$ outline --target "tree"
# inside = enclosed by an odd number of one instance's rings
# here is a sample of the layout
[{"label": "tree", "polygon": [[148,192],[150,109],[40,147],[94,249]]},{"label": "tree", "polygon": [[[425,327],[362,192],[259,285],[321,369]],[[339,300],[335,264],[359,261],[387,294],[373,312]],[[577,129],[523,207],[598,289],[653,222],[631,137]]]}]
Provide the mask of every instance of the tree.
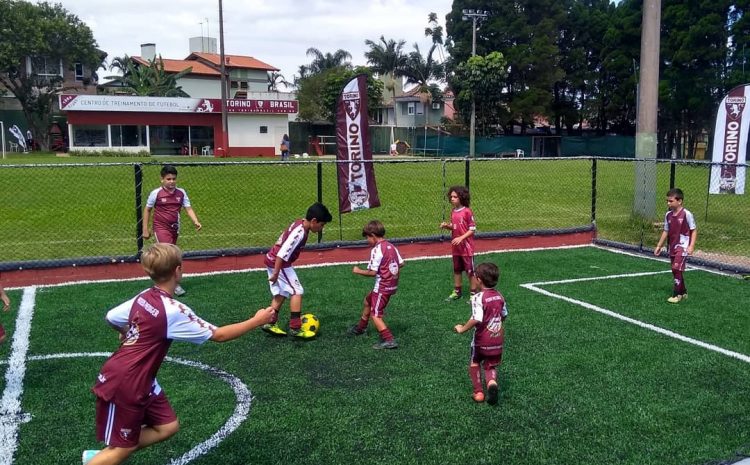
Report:
[{"label": "tree", "polygon": [[280,84],[285,86],[290,86],[293,84],[288,82],[284,76],[278,71],[267,72],[268,82],[268,92],[278,92],[278,85]]},{"label": "tree", "polygon": [[367,74],[367,93],[369,102],[380,102],[382,98],[383,84],[372,76],[372,70],[366,67],[357,67],[352,69],[341,66],[318,73],[301,80],[297,96],[300,108],[299,118],[308,121],[318,121],[325,120],[335,122],[335,105],[345,84],[358,74]]},{"label": "tree", "polygon": [[[443,65],[435,60],[433,56],[438,44],[433,44],[430,48],[426,56],[422,55],[418,45],[415,42],[414,49],[407,57],[401,73],[405,77],[408,84],[415,84],[420,92],[428,95],[428,108],[432,101],[441,101],[443,97],[442,89],[435,83],[444,81],[445,77],[445,70]],[[426,108],[425,113],[425,125],[429,125],[429,112]]]},{"label": "tree", "polygon": [[403,46],[407,43],[403,40],[396,41],[390,38],[387,42],[381,34],[380,44],[366,39],[365,44],[371,48],[365,52],[365,56],[373,71],[379,74],[389,76],[391,81],[388,87],[392,94],[394,105],[394,125],[396,125],[397,111],[395,111],[395,93],[396,78],[402,76],[401,71],[406,62],[406,57],[403,52]]},{"label": "tree", "polygon": [[161,56],[154,57],[145,64],[139,63],[126,55],[124,58],[116,57],[109,69],[119,68],[123,71],[122,75],[107,76],[106,78],[121,84],[124,91],[141,96],[182,97],[190,97],[178,84],[179,79],[193,71],[191,66],[177,73],[167,73]]},{"label": "tree", "polygon": [[52,115],[58,95],[69,89],[62,87],[62,77],[50,74],[40,76],[32,66],[32,73],[27,73],[27,60],[66,64],[71,67],[75,63],[81,63],[87,70],[96,70],[107,55],[98,50],[91,30],[76,16],[71,14],[59,4],[53,5],[45,2],[37,4],[24,1],[0,0],[0,84],[18,100],[33,136],[44,150],[49,148],[49,130],[52,123]]},{"label": "tree", "polygon": [[470,114],[472,101],[476,102],[477,127],[482,134],[489,134],[491,127],[504,126],[509,115],[507,109],[503,103],[502,89],[507,75],[507,63],[500,52],[492,52],[485,56],[478,55],[471,57],[465,62],[458,65],[454,76],[450,79],[451,86],[456,94],[455,103],[461,115]]},{"label": "tree", "polygon": [[324,54],[316,48],[311,47],[306,52],[307,57],[314,57],[307,70],[310,74],[318,74],[331,69],[341,67],[348,68],[352,67],[349,61],[352,57],[350,53],[342,49],[339,49],[332,54],[328,52]]}]

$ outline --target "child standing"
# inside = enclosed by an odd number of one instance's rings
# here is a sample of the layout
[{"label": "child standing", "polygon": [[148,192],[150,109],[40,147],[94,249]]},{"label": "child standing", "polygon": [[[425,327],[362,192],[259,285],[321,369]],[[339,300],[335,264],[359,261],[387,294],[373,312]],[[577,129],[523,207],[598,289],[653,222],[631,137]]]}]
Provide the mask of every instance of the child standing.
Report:
[{"label": "child standing", "polygon": [[[149,239],[151,235],[149,224],[152,209],[154,211],[153,222],[153,231],[157,242],[163,243],[176,244],[179,235],[180,225],[180,212],[183,207],[197,230],[201,230],[202,226],[192,208],[187,194],[184,189],[176,187],[177,171],[173,165],[164,165],[161,170],[161,186],[150,193],[143,212],[143,229],[142,234],[144,239]],[[185,295],[185,291],[179,284],[175,291],[175,295],[180,296]]]},{"label": "child standing", "polygon": [[496,405],[498,398],[497,367],[502,361],[504,337],[504,327],[503,323],[508,314],[507,306],[504,297],[495,288],[499,279],[499,269],[494,263],[482,263],[477,267],[475,279],[478,283],[480,291],[471,298],[472,313],[470,319],[464,324],[456,324],[454,330],[460,334],[474,327],[475,331],[472,340],[469,373],[473,388],[473,399],[477,402],[483,402],[485,398],[481,379],[480,364],[484,370],[488,403]]},{"label": "child standing", "polygon": [[109,311],[105,320],[120,333],[121,345],[102,367],[92,390],[96,396],[96,419],[97,439],[104,442],[107,447],[100,451],[84,451],[84,462],[90,465],[121,464],[135,451],[167,439],[179,431],[179,422],[156,376],[173,340],[202,344],[208,340],[224,342],[234,339],[271,320],[273,312],[270,307],[256,311],[254,316],[244,321],[220,327],[205,322],[188,307],[172,298],[182,276],[182,261],[180,248],[172,244],[156,243],[142,255],[142,265],[154,282],[154,286]]},{"label": "child standing", "polygon": [[404,261],[400,255],[396,247],[385,239],[385,227],[379,220],[374,220],[367,223],[363,229],[362,235],[366,238],[369,245],[373,247],[371,251],[369,265],[364,270],[357,266],[353,266],[353,273],[362,276],[375,277],[374,289],[365,298],[363,308],[359,322],[348,330],[349,334],[356,335],[364,334],[370,318],[380,335],[380,341],[373,346],[374,349],[396,349],[398,345],[390,330],[384,322],[385,310],[391,296],[396,293],[400,274],[400,268],[404,265]]},{"label": "child standing", "polygon": [[[5,312],[10,311],[10,300],[1,284],[0,287],[0,301],[2,302],[3,310]],[[0,344],[2,344],[6,338],[6,333],[4,327],[0,322]]]},{"label": "child standing", "polygon": [[454,291],[444,300],[451,301],[460,299],[462,295],[462,272],[466,272],[470,285],[472,295],[477,291],[473,278],[474,272],[473,258],[474,254],[474,237],[476,226],[473,213],[470,207],[470,192],[465,186],[452,186],[448,191],[448,198],[453,208],[451,215],[451,222],[442,222],[440,227],[451,231],[451,237],[454,279]]},{"label": "child standing", "polygon": [[301,330],[301,318],[302,298],[304,291],[292,265],[305,246],[309,232],[320,233],[325,225],[333,219],[328,209],[322,203],[315,203],[308,208],[305,218],[297,220],[284,230],[272,248],[266,255],[265,260],[272,297],[271,306],[275,312],[272,321],[261,328],[272,335],[287,336],[286,332],[277,325],[278,313],[286,298],[290,298],[290,311],[289,334],[301,338],[308,339],[315,336],[314,332]]},{"label": "child standing", "polygon": [[684,194],[679,188],[672,188],[667,193],[667,201],[668,211],[665,215],[663,230],[654,252],[656,256],[660,255],[664,243],[668,238],[668,250],[671,264],[671,268],[674,279],[673,295],[666,300],[670,303],[678,303],[688,297],[683,275],[686,265],[687,257],[693,253],[697,236],[697,229],[693,214],[683,207]]}]

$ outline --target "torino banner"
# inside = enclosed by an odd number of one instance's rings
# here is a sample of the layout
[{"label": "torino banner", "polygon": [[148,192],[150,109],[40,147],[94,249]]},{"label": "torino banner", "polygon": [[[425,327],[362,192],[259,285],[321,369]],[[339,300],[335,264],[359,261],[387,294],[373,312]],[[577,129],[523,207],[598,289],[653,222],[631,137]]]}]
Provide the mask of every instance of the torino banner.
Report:
[{"label": "torino banner", "polygon": [[374,168],[372,162],[372,150],[369,132],[366,75],[358,75],[347,83],[338,99],[336,106],[336,129],[338,170],[339,212],[343,213],[361,210],[381,206],[375,180]]},{"label": "torino banner", "polygon": [[748,140],[748,128],[750,124],[750,108],[747,104],[747,97],[750,92],[750,85],[742,85],[731,90],[720,103],[715,123],[712,162],[725,164],[712,166],[709,194],[744,194],[745,180],[745,167],[740,165],[745,165]]}]

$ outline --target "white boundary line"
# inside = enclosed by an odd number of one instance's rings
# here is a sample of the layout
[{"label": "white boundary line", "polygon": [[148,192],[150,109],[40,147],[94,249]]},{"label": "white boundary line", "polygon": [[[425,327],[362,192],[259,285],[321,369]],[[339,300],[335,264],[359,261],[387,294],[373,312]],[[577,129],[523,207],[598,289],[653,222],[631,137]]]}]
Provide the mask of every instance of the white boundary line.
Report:
[{"label": "white boundary line", "polygon": [[[200,369],[226,382],[233,390],[237,400],[233,413],[217,432],[179,457],[169,461],[167,465],[184,465],[207,453],[218,445],[241,425],[248,416],[253,397],[247,386],[237,377],[224,371],[199,362],[169,356],[164,359],[169,362]],[[14,415],[8,415],[3,411],[1,427],[7,423],[13,428],[12,435],[7,438],[0,436],[0,464],[13,464],[13,453],[17,446],[16,432],[21,421],[16,420]],[[109,357],[112,353],[104,352],[92,352],[88,353],[62,353],[46,355],[31,356],[25,360],[34,361],[86,357]],[[13,361],[8,362],[0,361],[0,365],[7,364],[12,365]],[[13,449],[6,451],[6,446]],[[17,409],[20,413],[20,403]]]},{"label": "white boundary line", "polygon": [[21,423],[27,420],[21,409],[21,399],[23,392],[23,381],[26,369],[26,357],[29,347],[29,339],[35,303],[36,287],[28,287],[24,291],[15,326],[11,351],[8,361],[8,368],[5,375],[5,389],[0,400],[0,465],[11,465],[18,445],[17,440],[18,429]]},{"label": "white boundary line", "polygon": [[617,319],[666,336],[672,338],[742,361],[746,363],[750,363],[750,356],[732,351],[688,337],[660,327],[631,318],[601,307],[582,301],[548,291],[537,286],[541,286],[598,280],[623,278],[645,276],[663,273],[668,273],[672,271],[661,271],[657,272],[651,272],[624,274],[604,276],[589,278],[583,278],[543,282],[520,284],[521,287],[550,297],[568,302],[582,307]]}]

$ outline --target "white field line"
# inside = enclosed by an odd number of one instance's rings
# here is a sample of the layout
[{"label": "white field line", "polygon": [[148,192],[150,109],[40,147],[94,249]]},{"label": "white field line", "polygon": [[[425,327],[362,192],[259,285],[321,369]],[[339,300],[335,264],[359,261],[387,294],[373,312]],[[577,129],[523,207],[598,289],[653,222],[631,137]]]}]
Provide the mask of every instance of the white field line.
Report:
[{"label": "white field line", "polygon": [[[596,244],[592,244],[592,247],[607,251],[613,253],[649,260],[660,261],[658,262],[669,263],[669,259],[665,257],[658,257],[648,254],[643,254],[614,248]],[[718,270],[698,265],[690,264],[689,256],[687,265],[688,269],[699,270],[718,275],[740,279],[742,278],[736,273]]]},{"label": "white field line", "polygon": [[[100,283],[122,282],[133,281],[151,281],[144,273],[143,277],[131,278],[84,280],[72,281],[54,284],[42,285],[37,285],[38,288],[47,288]],[[366,264],[369,260],[369,251],[365,246],[360,249],[356,249],[363,251],[361,260],[333,262],[320,264],[299,265],[294,267],[295,269],[316,268],[329,267],[343,265]],[[530,252],[562,249],[560,250],[588,247],[594,247],[588,244],[574,245],[555,247],[541,248],[509,249],[497,251],[478,252],[474,255],[484,255],[500,253],[525,252]],[[182,277],[194,277],[213,276],[253,272],[266,271],[266,267],[258,267],[233,270],[226,270],[196,273],[186,273]],[[405,261],[416,261],[451,258],[451,254],[434,256],[422,256],[405,258]],[[13,290],[22,289],[22,287],[6,287],[6,290]],[[308,251],[309,254],[316,251]]]},{"label": "white field line", "polygon": [[571,303],[582,307],[617,319],[666,336],[672,338],[742,361],[746,363],[750,363],[750,356],[732,351],[701,341],[685,336],[663,328],[628,317],[604,308],[582,301],[548,291],[539,287],[549,285],[599,280],[644,276],[672,272],[670,271],[665,271],[661,272],[651,272],[624,274],[605,276],[590,278],[583,278],[543,282],[521,284],[520,286],[527,289],[544,295]]},{"label": "white field line", "polygon": [[26,369],[26,357],[29,347],[29,339],[35,303],[36,287],[25,288],[19,309],[13,336],[11,351],[5,376],[5,389],[0,400],[0,465],[11,465],[18,445],[17,440],[19,426],[26,420],[21,409],[21,399],[23,392],[23,381]]},{"label": "white field line", "polygon": [[[236,397],[236,404],[232,414],[217,432],[204,441],[198,444],[178,458],[171,459],[167,465],[185,465],[207,453],[218,445],[244,422],[248,415],[253,397],[247,386],[237,377],[229,373],[202,363],[174,357],[166,357],[166,361],[200,369],[215,377],[220,379],[228,384],[234,392]],[[32,356],[28,357],[29,361],[75,358],[84,357],[109,357],[112,353],[104,352],[91,352],[89,353],[62,353],[46,355]],[[12,464],[12,454],[7,454],[3,442],[0,451],[0,464]],[[11,444],[14,451],[17,445],[15,433]],[[0,365],[5,363],[0,360]],[[16,428],[20,422],[16,422]],[[3,420],[5,415],[3,411]]]}]

